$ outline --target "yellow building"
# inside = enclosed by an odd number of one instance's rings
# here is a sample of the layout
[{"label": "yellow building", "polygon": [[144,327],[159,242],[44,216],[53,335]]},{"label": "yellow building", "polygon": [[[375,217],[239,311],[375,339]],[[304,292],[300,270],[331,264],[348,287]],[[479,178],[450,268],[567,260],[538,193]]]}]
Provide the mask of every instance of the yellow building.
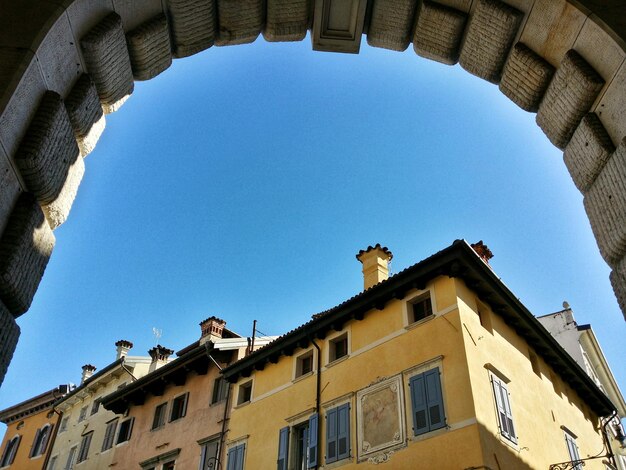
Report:
[{"label": "yellow building", "polygon": [[356,255],[362,263],[366,290],[336,307],[314,316],[312,320],[223,370],[224,377],[234,385],[233,404],[226,439],[226,470],[253,469],[370,468],[383,463],[394,469],[549,469],[551,465],[585,459],[585,468],[605,470],[613,465],[604,447],[603,426],[616,407],[490,269],[488,262],[491,253],[482,243],[471,246],[464,241],[455,241],[451,246],[388,279],[387,265],[392,253],[378,245]]},{"label": "yellow building", "polygon": [[57,425],[60,414],[53,409],[54,402],[70,391],[70,385],[60,385],[60,386],[4,410],[0,411],[0,422],[6,424],[7,428],[0,449],[0,469],[39,470],[45,468],[48,455],[57,430]]}]

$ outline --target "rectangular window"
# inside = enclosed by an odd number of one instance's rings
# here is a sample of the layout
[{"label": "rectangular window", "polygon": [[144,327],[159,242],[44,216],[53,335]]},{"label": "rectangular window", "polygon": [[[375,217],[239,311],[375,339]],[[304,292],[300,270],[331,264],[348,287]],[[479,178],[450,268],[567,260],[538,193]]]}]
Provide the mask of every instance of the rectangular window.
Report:
[{"label": "rectangular window", "polygon": [[219,439],[215,439],[202,444],[201,463],[201,470],[212,470],[218,468],[219,448]]},{"label": "rectangular window", "polygon": [[97,399],[93,402],[91,410],[91,415],[93,415],[97,413],[99,409],[100,404],[100,400],[98,399]]},{"label": "rectangular window", "polygon": [[346,403],[335,408],[329,409],[326,414],[326,464],[330,463],[350,457],[350,404]]},{"label": "rectangular window", "polygon": [[73,446],[70,450],[64,469],[65,470],[72,470],[74,466],[77,450],[77,446]]},{"label": "rectangular window", "polygon": [[219,402],[225,400],[228,392],[229,384],[223,377],[219,377],[215,379],[213,391],[211,405]]},{"label": "rectangular window", "polygon": [[310,415],[308,420],[292,427],[293,428],[285,427],[279,431],[278,459],[277,470],[304,470],[315,468],[317,464],[318,414]]},{"label": "rectangular window", "polygon": [[155,411],[152,426],[152,430],[156,429],[164,425],[166,420],[166,416],[167,402],[159,405],[155,408]]},{"label": "rectangular window", "polygon": [[101,451],[109,450],[113,445],[116,430],[117,428],[118,420],[117,418],[107,423],[107,425]]},{"label": "rectangular window", "polygon": [[422,295],[411,301],[411,308],[412,318],[409,319],[409,323],[413,323],[433,315],[432,305],[430,296],[429,292]]},{"label": "rectangular window", "polygon": [[187,402],[189,393],[184,394],[179,396],[173,399],[170,414],[170,422],[180,419],[186,415]]},{"label": "rectangular window", "polygon": [[331,339],[329,342],[329,363],[337,360],[343,357],[348,355],[348,336],[346,332],[344,334],[336,338]]},{"label": "rectangular window", "polygon": [[162,470],[174,470],[175,468],[175,461],[171,461],[166,463],[165,463],[162,468]]},{"label": "rectangular window", "polygon": [[243,470],[244,466],[245,443],[240,444],[240,445],[230,448],[228,452],[227,461],[227,465],[226,470]]},{"label": "rectangular window", "polygon": [[68,422],[69,418],[67,417],[63,417],[65,418],[62,418],[58,432],[61,433],[66,431],[67,429]]},{"label": "rectangular window", "polygon": [[13,438],[7,442],[6,446],[3,453],[2,458],[0,461],[0,467],[8,466],[12,464],[15,458],[21,440],[21,436],[18,435]]},{"label": "rectangular window", "polygon": [[80,448],[78,454],[77,463],[83,462],[87,459],[89,451],[90,444],[93,436],[93,430],[83,436],[80,444]]},{"label": "rectangular window", "polygon": [[85,406],[81,408],[78,420],[79,423],[85,420],[86,418],[88,406]]},{"label": "rectangular window", "polygon": [[240,385],[238,393],[238,397],[237,404],[240,405],[251,401],[252,384],[252,380],[244,384]]},{"label": "rectangular window", "polygon": [[119,426],[119,431],[116,443],[117,444],[128,441],[131,437],[134,420],[134,418],[130,418],[121,422]]},{"label": "rectangular window", "polygon": [[296,378],[307,374],[313,371],[313,351],[308,352],[301,355],[296,358],[296,371],[295,376]]},{"label": "rectangular window", "polygon": [[411,397],[413,425],[413,430],[415,436],[445,427],[445,415],[441,385],[439,367],[424,372],[410,378],[409,382]]},{"label": "rectangular window", "polygon": [[58,456],[52,456],[50,460],[47,467],[47,470],[56,470],[56,465],[58,460]]},{"label": "rectangular window", "polygon": [[573,470],[582,470],[583,463],[581,462],[575,437],[566,431],[564,431],[565,438],[568,451]]},{"label": "rectangular window", "polygon": [[498,422],[502,436],[515,443],[517,442],[511,409],[509,393],[506,384],[500,379],[494,375],[491,376],[494,395],[496,403],[498,415]]}]

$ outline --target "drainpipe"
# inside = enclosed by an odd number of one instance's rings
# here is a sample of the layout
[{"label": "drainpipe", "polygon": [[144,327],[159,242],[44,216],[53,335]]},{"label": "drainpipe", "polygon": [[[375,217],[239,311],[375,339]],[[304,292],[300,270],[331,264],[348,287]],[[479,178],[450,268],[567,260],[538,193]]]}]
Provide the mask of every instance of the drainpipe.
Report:
[{"label": "drainpipe", "polygon": [[[53,448],[63,416],[63,412],[56,409],[56,407],[52,406],[53,412],[57,414],[58,418],[57,425],[53,427],[53,431],[48,442],[46,452],[45,458],[43,464],[42,469],[47,469],[51,453],[51,451]],[[57,399],[55,391],[53,393]],[[68,394],[69,392],[69,384],[68,386]]]},{"label": "drainpipe", "polygon": [[[228,414],[230,397],[231,392],[232,384],[229,383],[224,407],[224,412],[222,422],[222,426],[220,434],[220,438],[218,452],[218,457],[217,461],[218,469],[221,467],[221,463],[220,458],[222,454],[223,450],[224,441],[226,430],[226,422],[228,418]],[[222,368],[209,352],[210,350],[209,343],[208,341],[205,345],[206,354],[212,361],[216,366],[221,374]]]},{"label": "drainpipe", "polygon": [[321,426],[320,411],[321,389],[321,350],[313,338],[310,338],[312,345],[316,348],[317,352],[317,358],[316,381],[316,413],[318,417],[317,434],[318,451],[317,452],[317,460],[315,468],[318,469],[321,458]]},{"label": "drainpipe", "polygon": [[122,358],[121,367],[131,376],[132,380],[133,381],[137,381],[137,379],[125,365],[125,362],[123,356]]}]

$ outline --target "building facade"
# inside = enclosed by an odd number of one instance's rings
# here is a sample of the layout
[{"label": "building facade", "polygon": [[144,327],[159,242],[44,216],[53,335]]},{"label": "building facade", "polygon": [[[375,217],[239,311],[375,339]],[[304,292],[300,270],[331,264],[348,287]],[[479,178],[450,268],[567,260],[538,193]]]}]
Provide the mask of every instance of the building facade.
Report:
[{"label": "building facade", "polygon": [[[167,357],[157,354],[154,350],[151,357],[127,356],[133,344],[129,341],[121,340],[116,343],[116,360],[95,374],[95,366],[87,364],[83,368],[81,384],[54,404],[55,409],[61,412],[62,416],[46,470],[99,469],[107,469],[112,461],[114,447],[124,444],[133,433],[133,424],[131,420],[105,409],[101,405],[102,398],[116,390],[122,388],[160,366],[167,363]],[[109,423],[115,419],[119,420],[118,425],[111,436]]]},{"label": "building facade", "polygon": [[71,390],[71,385],[60,385],[60,386],[4,410],[0,411],[0,421],[7,425],[5,435],[0,448],[0,468],[24,470],[41,470],[45,467],[50,448],[56,432],[60,414],[53,409],[53,403],[66,394]]},{"label": "building facade", "polygon": [[[227,470],[255,469],[368,468],[388,462],[393,469],[543,469],[582,465],[579,460],[596,456],[605,444],[601,430],[616,407],[495,275],[487,263],[490,252],[482,243],[472,247],[462,240],[387,280],[387,265],[392,253],[378,245],[356,255],[363,264],[365,291],[328,311],[314,316],[312,320],[223,370],[224,377],[233,384],[233,405],[225,443]],[[584,461],[586,469],[612,469],[609,456]]]}]

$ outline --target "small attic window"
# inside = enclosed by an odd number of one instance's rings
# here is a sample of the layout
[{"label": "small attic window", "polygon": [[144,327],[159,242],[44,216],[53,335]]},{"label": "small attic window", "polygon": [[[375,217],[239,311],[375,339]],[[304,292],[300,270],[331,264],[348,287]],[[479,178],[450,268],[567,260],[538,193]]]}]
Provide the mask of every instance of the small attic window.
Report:
[{"label": "small attic window", "polygon": [[313,351],[311,350],[301,355],[296,358],[296,370],[295,377],[297,378],[308,374],[313,371]]},{"label": "small attic window", "polygon": [[239,386],[238,397],[237,404],[240,405],[251,401],[252,382],[251,380]]},{"label": "small attic window", "polygon": [[329,343],[329,363],[333,362],[343,357],[348,355],[348,333],[343,334],[330,340]]},{"label": "small attic window", "polygon": [[411,314],[409,319],[409,323],[414,323],[421,320],[433,315],[432,304],[430,294],[428,292],[424,294],[419,296],[415,299],[410,302],[411,306]]}]

